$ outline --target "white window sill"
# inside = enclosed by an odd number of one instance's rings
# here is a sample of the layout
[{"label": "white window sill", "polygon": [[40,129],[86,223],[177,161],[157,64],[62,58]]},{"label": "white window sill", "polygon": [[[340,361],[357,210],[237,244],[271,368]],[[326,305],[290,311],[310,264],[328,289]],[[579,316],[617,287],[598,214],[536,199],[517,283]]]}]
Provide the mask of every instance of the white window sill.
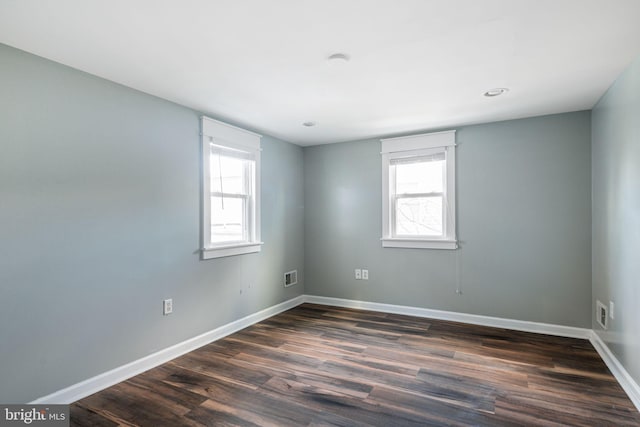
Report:
[{"label": "white window sill", "polygon": [[428,249],[438,249],[453,250],[458,248],[457,241],[455,240],[444,240],[440,239],[436,240],[418,239],[396,238],[382,238],[382,247],[401,248]]},{"label": "white window sill", "polygon": [[233,244],[222,246],[218,246],[210,248],[204,248],[202,251],[202,258],[203,260],[244,254],[260,252],[263,242],[252,242],[250,243],[245,243]]}]

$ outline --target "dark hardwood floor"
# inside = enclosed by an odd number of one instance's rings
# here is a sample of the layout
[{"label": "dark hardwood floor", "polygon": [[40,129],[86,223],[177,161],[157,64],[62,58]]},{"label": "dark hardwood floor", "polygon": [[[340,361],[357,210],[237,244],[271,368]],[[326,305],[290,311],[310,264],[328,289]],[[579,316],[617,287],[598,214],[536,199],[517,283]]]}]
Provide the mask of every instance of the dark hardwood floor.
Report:
[{"label": "dark hardwood floor", "polygon": [[528,333],[406,316],[304,304],[79,401],[71,405],[71,425],[82,426],[237,426],[269,425],[276,426],[367,426],[452,425],[461,426],[544,425],[614,426],[640,425],[640,415],[588,341]]}]

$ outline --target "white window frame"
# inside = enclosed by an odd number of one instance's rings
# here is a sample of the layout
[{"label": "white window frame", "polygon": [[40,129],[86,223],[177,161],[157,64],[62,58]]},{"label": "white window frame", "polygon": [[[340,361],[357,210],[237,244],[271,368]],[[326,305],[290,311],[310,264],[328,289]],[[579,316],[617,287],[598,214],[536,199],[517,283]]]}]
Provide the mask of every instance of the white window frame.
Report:
[{"label": "white window frame", "polygon": [[[201,120],[202,176],[202,227],[201,238],[202,248],[201,253],[202,259],[209,259],[237,255],[260,252],[262,243],[260,239],[260,181],[261,135],[203,116]],[[212,146],[216,146],[233,156],[232,152],[237,152],[240,158],[248,158],[254,162],[252,181],[249,186],[251,190],[247,198],[247,208],[245,212],[247,216],[247,240],[233,242],[211,243],[211,197],[213,193],[211,187],[210,166]]]},{"label": "white window frame", "polygon": [[[395,138],[382,139],[382,236],[382,247],[401,248],[434,249],[454,249],[458,248],[456,234],[456,196],[455,173],[455,130]],[[443,204],[444,208],[444,228],[442,237],[409,237],[396,235],[394,230],[395,206],[394,199],[396,201],[395,188],[390,171],[393,159],[417,158],[422,156],[435,154],[445,152],[445,167],[446,167]]]}]

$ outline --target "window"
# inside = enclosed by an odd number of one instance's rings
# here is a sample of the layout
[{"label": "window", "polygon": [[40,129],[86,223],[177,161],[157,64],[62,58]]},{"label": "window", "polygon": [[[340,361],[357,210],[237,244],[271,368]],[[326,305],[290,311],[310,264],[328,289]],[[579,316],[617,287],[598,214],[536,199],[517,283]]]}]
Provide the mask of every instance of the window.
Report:
[{"label": "window", "polygon": [[261,251],[259,213],[260,191],[259,178],[260,156],[260,135],[240,129],[218,121],[203,117],[202,122],[203,188],[202,238],[203,242],[202,258],[207,259]]},{"label": "window", "polygon": [[383,203],[383,232],[382,243],[383,247],[449,249],[457,249],[455,225],[455,131],[436,133],[386,139],[382,139],[382,163],[383,181],[382,185]]}]

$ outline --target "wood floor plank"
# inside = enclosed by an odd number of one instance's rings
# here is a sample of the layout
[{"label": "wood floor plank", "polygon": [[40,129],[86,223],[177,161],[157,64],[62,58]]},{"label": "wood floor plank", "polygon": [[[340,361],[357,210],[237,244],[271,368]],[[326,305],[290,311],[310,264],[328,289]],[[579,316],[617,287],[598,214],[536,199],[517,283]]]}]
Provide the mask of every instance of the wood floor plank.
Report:
[{"label": "wood floor plank", "polygon": [[[126,381],[81,400],[83,406],[106,419],[116,422],[120,425],[136,426],[141,425],[149,426],[156,425],[171,425],[198,426],[183,417],[190,409],[182,405],[170,402],[155,393],[151,393],[134,385],[130,381]],[[72,417],[76,418],[77,425],[83,425],[75,411],[75,404],[71,408]]]},{"label": "wood floor plank", "polygon": [[370,403],[364,399],[355,399],[342,393],[332,392],[319,388],[289,380],[275,379],[266,386],[264,391],[268,391],[286,401],[293,401],[319,413],[331,413],[342,418],[355,420],[366,425],[380,425],[387,426],[400,425],[413,426],[424,425],[423,417],[413,414],[390,410],[379,405]]},{"label": "wood floor plank", "polygon": [[640,427],[640,415],[588,341],[400,315],[310,304],[303,304],[79,401],[71,405],[71,425],[76,426],[401,426],[567,426],[619,425]]},{"label": "wood floor plank", "polygon": [[96,427],[116,427],[120,425],[117,421],[111,419],[97,412],[93,409],[87,408],[81,404],[75,404],[73,410],[70,415],[70,427],[88,425]]},{"label": "wood floor plank", "polygon": [[195,351],[187,355],[178,358],[171,361],[169,365],[176,366],[192,370],[202,374],[216,378],[222,378],[232,382],[255,388],[262,384],[270,379],[271,375],[255,370],[249,370],[230,363],[228,359],[222,359]]}]

